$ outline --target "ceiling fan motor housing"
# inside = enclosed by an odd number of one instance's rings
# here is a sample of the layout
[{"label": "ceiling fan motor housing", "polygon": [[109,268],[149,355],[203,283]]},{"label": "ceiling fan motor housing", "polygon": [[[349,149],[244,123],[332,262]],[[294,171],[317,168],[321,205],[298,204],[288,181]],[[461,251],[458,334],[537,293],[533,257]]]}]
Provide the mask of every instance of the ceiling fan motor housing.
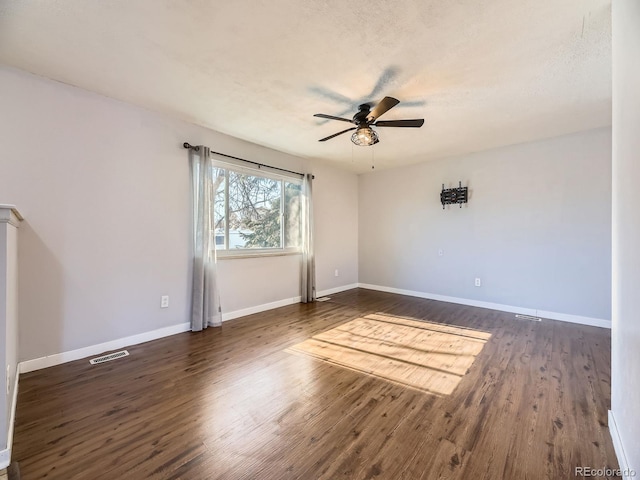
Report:
[{"label": "ceiling fan motor housing", "polygon": [[367,104],[362,104],[359,106],[359,110],[353,117],[353,122],[359,126],[368,123],[367,118],[370,113],[370,106]]}]

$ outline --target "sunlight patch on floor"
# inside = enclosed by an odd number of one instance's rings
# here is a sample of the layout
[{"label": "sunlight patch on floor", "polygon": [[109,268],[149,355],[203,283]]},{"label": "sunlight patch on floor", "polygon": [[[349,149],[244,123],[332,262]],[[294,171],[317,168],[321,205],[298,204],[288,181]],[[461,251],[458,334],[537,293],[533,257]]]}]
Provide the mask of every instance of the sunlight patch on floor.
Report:
[{"label": "sunlight patch on floor", "polygon": [[423,391],[441,395],[451,394],[467,371],[490,337],[490,333],[466,328],[424,321],[420,321],[384,314],[371,314],[348,322],[286,349],[287,352],[308,355],[327,362]]}]

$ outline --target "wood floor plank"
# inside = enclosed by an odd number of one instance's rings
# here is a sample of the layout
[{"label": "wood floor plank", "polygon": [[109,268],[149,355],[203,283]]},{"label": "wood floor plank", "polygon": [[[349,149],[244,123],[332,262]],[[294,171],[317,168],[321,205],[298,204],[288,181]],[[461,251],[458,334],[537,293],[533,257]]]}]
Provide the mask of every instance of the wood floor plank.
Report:
[{"label": "wood floor plank", "polygon": [[[618,468],[606,423],[610,402],[610,331],[603,329],[545,320],[538,322],[518,320],[508,313],[354,288],[321,303],[293,305],[227,322],[220,328],[197,333],[185,333],[128,348],[130,356],[94,367],[84,360],[21,375],[12,458],[20,462],[22,479],[266,479],[505,479],[543,479],[574,478],[575,466]],[[438,371],[456,373],[456,383],[444,393],[432,394],[428,383],[441,381]],[[338,363],[325,354],[332,341],[341,356]],[[420,388],[403,384],[402,375],[409,375]],[[423,365],[431,369],[429,374],[418,374]]]}]

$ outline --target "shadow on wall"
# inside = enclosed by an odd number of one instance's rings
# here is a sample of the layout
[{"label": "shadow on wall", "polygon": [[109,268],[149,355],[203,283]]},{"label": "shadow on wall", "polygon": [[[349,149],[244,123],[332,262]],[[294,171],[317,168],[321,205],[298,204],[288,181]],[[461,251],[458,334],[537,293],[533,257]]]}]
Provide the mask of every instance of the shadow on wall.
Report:
[{"label": "shadow on wall", "polygon": [[64,319],[64,293],[63,266],[26,220],[22,222],[19,231],[19,299],[18,303],[19,327],[19,361],[29,360],[41,356],[38,352],[56,353],[61,351]]}]

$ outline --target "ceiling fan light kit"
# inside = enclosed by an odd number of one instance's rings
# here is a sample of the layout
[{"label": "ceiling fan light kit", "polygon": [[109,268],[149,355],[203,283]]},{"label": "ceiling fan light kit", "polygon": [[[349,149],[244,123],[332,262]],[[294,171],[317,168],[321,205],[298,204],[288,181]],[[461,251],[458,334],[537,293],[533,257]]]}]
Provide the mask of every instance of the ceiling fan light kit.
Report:
[{"label": "ceiling fan light kit", "polygon": [[355,145],[362,146],[370,146],[379,142],[378,134],[370,127],[389,127],[420,128],[424,123],[424,119],[400,120],[376,121],[379,117],[398,104],[400,101],[392,97],[385,97],[372,110],[369,104],[363,104],[359,106],[359,111],[355,114],[351,120],[326,114],[314,114],[315,117],[341,121],[357,125],[321,139],[318,141],[323,142],[347,132],[357,130],[351,135],[351,140]]},{"label": "ceiling fan light kit", "polygon": [[379,142],[378,134],[370,127],[360,127],[353,133],[351,137],[351,141],[356,145],[361,146],[370,146],[375,144]]}]

